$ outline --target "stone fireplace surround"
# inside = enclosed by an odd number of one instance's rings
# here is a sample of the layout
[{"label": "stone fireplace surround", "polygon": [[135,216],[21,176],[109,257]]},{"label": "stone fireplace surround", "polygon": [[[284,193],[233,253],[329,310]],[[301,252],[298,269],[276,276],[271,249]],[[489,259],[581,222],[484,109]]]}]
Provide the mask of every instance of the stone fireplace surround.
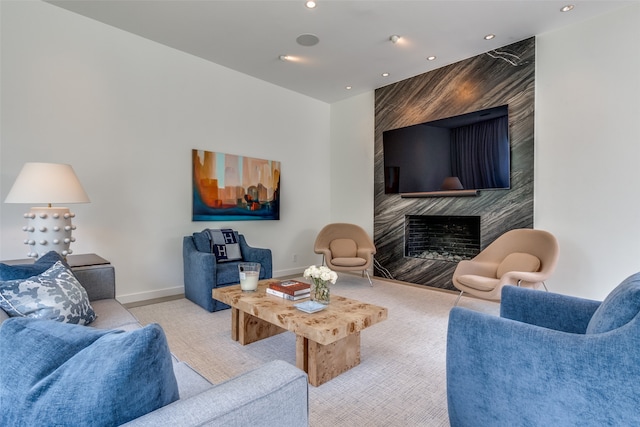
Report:
[{"label": "stone fireplace surround", "polygon": [[[533,228],[534,119],[535,59],[535,38],[530,38],[376,90],[375,97],[374,222],[374,241],[377,249],[376,260],[394,279],[432,287],[455,290],[450,280],[458,260],[429,259],[406,256],[405,235],[405,217],[418,216],[477,217],[479,224],[479,250],[483,249],[500,235],[513,228]],[[412,198],[394,194],[385,194],[384,183],[382,132],[389,130],[505,104],[509,106],[509,120],[511,151],[511,189],[479,191],[477,197],[452,197]],[[374,275],[383,276],[382,270],[376,269]]]}]

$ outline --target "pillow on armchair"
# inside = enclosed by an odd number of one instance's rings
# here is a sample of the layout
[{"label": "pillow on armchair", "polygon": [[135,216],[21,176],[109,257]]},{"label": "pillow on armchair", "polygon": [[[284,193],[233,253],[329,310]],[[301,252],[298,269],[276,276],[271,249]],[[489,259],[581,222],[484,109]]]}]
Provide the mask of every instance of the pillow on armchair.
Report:
[{"label": "pillow on armchair", "polygon": [[199,252],[214,253],[217,262],[221,262],[238,261],[242,260],[242,256],[237,232],[232,229],[206,229],[201,232],[193,233],[194,241],[196,248]]},{"label": "pillow on armchair", "polygon": [[337,266],[348,267],[356,267],[361,265],[365,265],[367,261],[363,258],[358,257],[358,249],[357,244],[353,239],[345,238],[341,238],[330,241],[329,248],[331,252],[331,263]]},{"label": "pillow on armchair", "polygon": [[463,285],[482,291],[488,292],[494,289],[498,286],[503,275],[511,271],[530,272],[538,271],[540,264],[540,259],[533,255],[525,253],[514,252],[506,256],[498,266],[496,272],[496,277],[489,277],[478,275],[470,274],[459,276],[457,280]]},{"label": "pillow on armchair", "polygon": [[331,252],[332,258],[342,258],[357,257],[357,246],[356,242],[352,239],[344,238],[338,238],[340,239],[335,239],[330,242],[329,247]]},{"label": "pillow on armchair", "polygon": [[532,272],[538,271],[540,264],[540,259],[533,255],[526,253],[515,252],[506,256],[503,261],[499,265],[496,274],[497,278],[501,278],[506,273],[511,271]]},{"label": "pillow on armchair", "polygon": [[168,404],[180,398],[165,335],[159,325],[153,324],[130,332],[102,330],[46,320],[22,318],[12,318],[5,321],[0,329],[0,356],[3,366],[0,370],[0,400],[2,407],[0,414],[0,425],[114,426],[122,424]]}]

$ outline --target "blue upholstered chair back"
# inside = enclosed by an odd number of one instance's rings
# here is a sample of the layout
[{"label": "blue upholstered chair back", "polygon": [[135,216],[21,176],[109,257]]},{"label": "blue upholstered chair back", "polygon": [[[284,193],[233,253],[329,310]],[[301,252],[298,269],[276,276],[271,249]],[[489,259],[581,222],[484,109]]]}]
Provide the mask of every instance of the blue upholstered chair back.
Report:
[{"label": "blue upholstered chair back", "polygon": [[519,425],[542,426],[567,426],[640,425],[640,385],[640,282],[640,272],[627,278],[611,292],[603,302],[510,286],[503,289],[500,318],[458,307],[450,311],[447,342],[447,387],[450,426],[510,426]]},{"label": "blue upholstered chair back", "polygon": [[593,315],[588,325],[586,332],[588,334],[594,334],[608,332],[627,324],[633,320],[638,318],[640,311],[640,273],[631,276],[625,280],[612,291],[601,304]]}]

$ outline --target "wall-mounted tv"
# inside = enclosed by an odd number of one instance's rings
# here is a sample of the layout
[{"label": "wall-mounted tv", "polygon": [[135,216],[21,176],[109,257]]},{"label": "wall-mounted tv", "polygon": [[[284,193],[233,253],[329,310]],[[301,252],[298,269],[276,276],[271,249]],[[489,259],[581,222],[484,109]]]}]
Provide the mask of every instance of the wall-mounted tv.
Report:
[{"label": "wall-mounted tv", "polygon": [[510,154],[508,105],[496,107],[383,132],[383,146],[385,193],[421,193],[456,190],[510,189]]}]

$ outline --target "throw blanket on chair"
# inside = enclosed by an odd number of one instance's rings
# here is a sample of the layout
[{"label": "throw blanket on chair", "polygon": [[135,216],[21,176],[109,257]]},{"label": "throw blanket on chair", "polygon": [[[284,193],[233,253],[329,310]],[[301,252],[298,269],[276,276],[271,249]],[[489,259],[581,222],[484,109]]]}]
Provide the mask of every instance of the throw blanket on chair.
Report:
[{"label": "throw blanket on chair", "polygon": [[211,244],[211,252],[215,255],[217,262],[225,262],[242,260],[242,256],[239,243],[238,242],[237,235],[233,229],[207,229]]}]

